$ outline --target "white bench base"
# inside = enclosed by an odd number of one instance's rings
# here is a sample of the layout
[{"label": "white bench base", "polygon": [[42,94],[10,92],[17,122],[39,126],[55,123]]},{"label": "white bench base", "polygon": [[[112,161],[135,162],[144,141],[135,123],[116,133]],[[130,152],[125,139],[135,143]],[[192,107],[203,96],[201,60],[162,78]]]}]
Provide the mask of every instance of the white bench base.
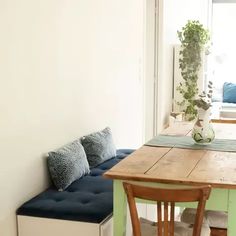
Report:
[{"label": "white bench base", "polygon": [[72,236],[109,236],[113,235],[113,226],[112,215],[108,217],[100,224],[83,222],[75,221],[64,220],[45,218],[17,215],[18,227],[18,236],[67,236],[65,235]]},{"label": "white bench base", "polygon": [[[17,215],[18,227],[18,236],[113,236],[113,219],[112,214],[109,216],[99,224],[76,221],[63,220],[47,218]],[[156,206],[152,205],[148,205],[145,203],[137,203],[137,208],[139,213],[139,217],[147,218],[150,220],[156,220]],[[127,206],[127,221],[126,236],[132,236],[132,229],[129,210]]]}]

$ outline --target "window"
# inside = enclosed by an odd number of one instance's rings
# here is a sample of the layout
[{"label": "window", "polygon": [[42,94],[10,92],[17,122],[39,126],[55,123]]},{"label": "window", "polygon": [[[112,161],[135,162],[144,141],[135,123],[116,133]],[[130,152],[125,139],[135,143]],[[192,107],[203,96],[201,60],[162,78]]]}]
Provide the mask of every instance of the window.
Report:
[{"label": "window", "polygon": [[214,97],[215,101],[222,101],[223,86],[224,82],[231,82],[236,83],[236,26],[235,28],[236,20],[236,1],[217,0],[213,0],[212,21],[212,43],[213,41],[212,53],[213,80],[215,86]]}]

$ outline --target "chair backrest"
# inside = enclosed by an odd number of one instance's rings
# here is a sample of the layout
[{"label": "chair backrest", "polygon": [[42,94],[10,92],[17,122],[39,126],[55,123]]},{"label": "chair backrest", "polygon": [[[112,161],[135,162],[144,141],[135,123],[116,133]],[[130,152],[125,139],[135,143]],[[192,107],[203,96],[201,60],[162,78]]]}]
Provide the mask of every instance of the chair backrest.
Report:
[{"label": "chair backrest", "polygon": [[[204,186],[196,188],[180,189],[167,189],[146,187],[123,182],[123,185],[126,193],[130,211],[133,233],[134,236],[141,236],[141,230],[140,223],[136,206],[135,198],[149,200],[157,202],[157,236],[174,236],[174,218],[175,214],[174,212],[175,206],[175,202],[198,202],[197,212],[193,229],[193,236],[200,236],[203,219],[206,200],[208,200],[211,190],[211,186]],[[162,219],[162,205],[164,205],[164,219]],[[170,207],[170,218],[169,215],[169,205]]]}]

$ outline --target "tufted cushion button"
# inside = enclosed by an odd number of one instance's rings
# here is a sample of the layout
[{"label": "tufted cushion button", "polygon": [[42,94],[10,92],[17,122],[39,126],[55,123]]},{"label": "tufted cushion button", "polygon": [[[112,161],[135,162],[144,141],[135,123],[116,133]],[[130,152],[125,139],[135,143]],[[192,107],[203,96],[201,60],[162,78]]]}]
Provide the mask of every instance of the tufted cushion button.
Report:
[{"label": "tufted cushion button", "polygon": [[90,201],[86,200],[80,202],[85,205],[86,204],[90,203]]},{"label": "tufted cushion button", "polygon": [[64,199],[59,198],[57,199],[53,199],[54,201],[59,202],[63,201]]},{"label": "tufted cushion button", "polygon": [[92,177],[96,177],[100,175],[98,174],[91,174]]},{"label": "tufted cushion button", "polygon": [[97,195],[98,194],[103,193],[100,191],[94,191],[93,193]]},{"label": "tufted cushion button", "polygon": [[109,168],[105,167],[102,167],[101,170],[107,170]]}]

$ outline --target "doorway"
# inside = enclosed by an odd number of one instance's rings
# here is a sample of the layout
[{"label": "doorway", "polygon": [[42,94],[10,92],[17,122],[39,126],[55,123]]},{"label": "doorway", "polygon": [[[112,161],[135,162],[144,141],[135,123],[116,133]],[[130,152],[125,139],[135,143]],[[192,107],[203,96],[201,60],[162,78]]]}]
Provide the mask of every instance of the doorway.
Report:
[{"label": "doorway", "polygon": [[157,101],[157,62],[158,56],[157,58],[158,38],[158,0],[146,0],[146,5],[145,10],[146,8],[145,31],[145,89],[145,141],[149,140],[157,134],[158,127],[157,116],[158,112]]}]

